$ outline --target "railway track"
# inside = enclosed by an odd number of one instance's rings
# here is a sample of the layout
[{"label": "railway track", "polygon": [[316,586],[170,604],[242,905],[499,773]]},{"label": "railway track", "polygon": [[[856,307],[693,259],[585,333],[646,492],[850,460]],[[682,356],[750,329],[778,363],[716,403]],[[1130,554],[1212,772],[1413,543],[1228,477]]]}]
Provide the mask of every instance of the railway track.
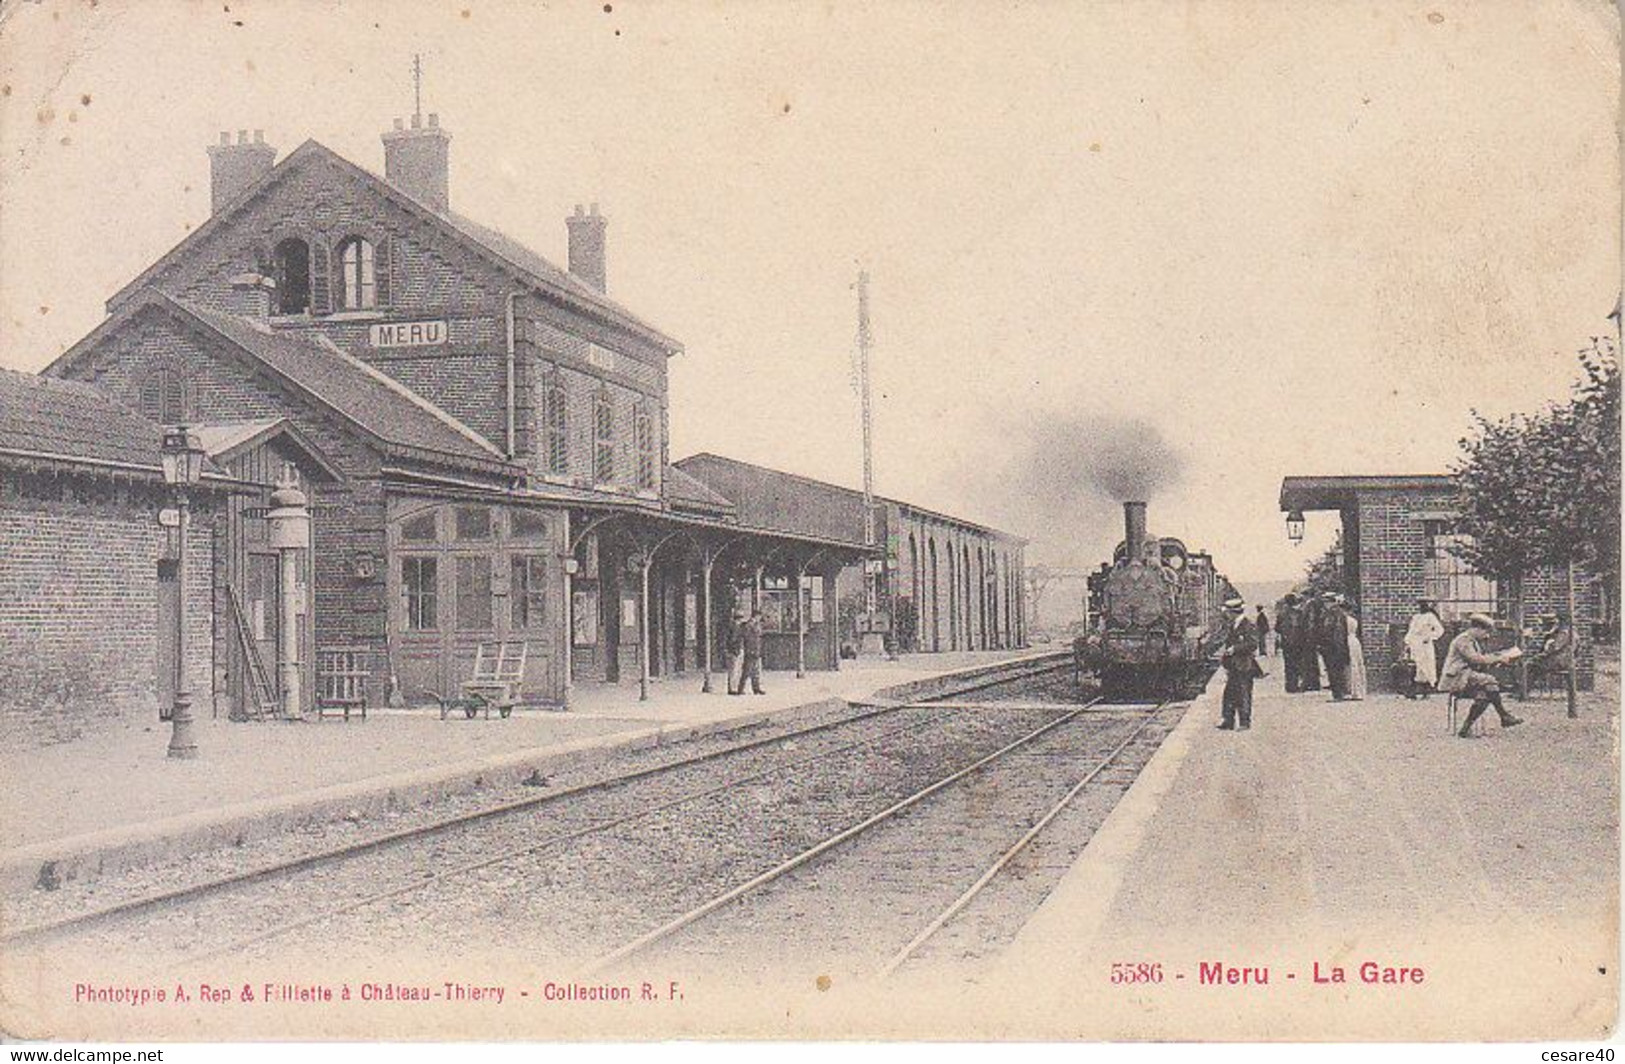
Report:
[{"label": "railway track", "polygon": [[[954,710],[925,701],[859,707],[858,712],[810,726],[758,737],[548,793],[506,802],[216,877],[135,897],[16,930],[0,940],[0,947],[9,950],[80,938],[246,892],[270,889],[294,877],[324,875],[334,869],[381,855],[396,854],[434,839],[562,807],[588,804],[650,784],[671,788],[683,773],[709,771],[726,762],[743,762],[743,769],[716,781],[651,799],[642,791],[619,804],[626,808],[589,811],[578,824],[468,859],[447,861],[380,889],[362,889],[321,911],[270,919],[271,927],[233,938],[224,946],[188,956],[190,961],[234,953],[372,908],[580,840],[675,811],[680,807],[819,762],[873,747],[942,722]],[[1015,671],[958,687],[942,698],[961,698],[970,693],[1020,685],[1070,667],[1068,661],[1043,658]],[[839,737],[852,729],[876,726],[897,717],[906,722],[856,739]],[[799,753],[799,743],[821,743],[812,753]],[[751,764],[765,757],[768,764]]]},{"label": "railway track", "polygon": [[[924,838],[950,839],[956,818],[928,835],[921,822],[907,828],[898,823],[950,789],[1010,761],[1048,759],[1071,763],[1075,758],[1043,746],[1069,746],[1077,737],[1067,732],[1067,725],[1084,723],[1102,739],[1102,749],[1084,758],[1088,766],[1011,845],[1000,844],[996,857],[977,874],[961,853],[945,864],[961,874],[950,882],[970,884],[928,918],[918,932],[872,972],[885,979],[915,959],[1012,868],[1042,834],[1091,787],[1123,789],[1132,783],[1140,756],[1148,760],[1169,727],[1168,701],[1135,708],[1105,707],[1097,698],[1046,723],[986,756],[935,781],[876,814],[822,840],[750,880],[712,898],[595,960],[582,971],[583,977],[603,974],[659,950],[720,959],[764,958],[760,945],[771,942],[819,943],[821,948],[838,938],[876,940],[896,931],[894,915],[907,909],[906,899],[888,899],[882,920],[868,922],[828,895],[868,896],[894,878],[910,889],[925,889],[930,879],[910,860],[909,847]],[[894,827],[891,839],[849,856],[847,864],[862,871],[859,885],[838,870],[828,871],[834,887],[814,881],[810,887],[784,886],[784,897],[739,920],[752,926],[739,935],[721,931],[718,942],[698,946],[678,940],[693,938],[699,925],[750,896],[784,883],[844,847],[858,848],[861,837]],[[827,956],[810,960],[822,972],[840,966],[835,958]],[[821,913],[857,926],[820,926],[815,915]],[[790,958],[776,958],[770,965],[775,974],[786,973]],[[1018,831],[1028,809],[1018,808],[1009,819]],[[942,874],[944,862],[927,861],[934,874]],[[957,848],[942,840],[944,851]]]}]

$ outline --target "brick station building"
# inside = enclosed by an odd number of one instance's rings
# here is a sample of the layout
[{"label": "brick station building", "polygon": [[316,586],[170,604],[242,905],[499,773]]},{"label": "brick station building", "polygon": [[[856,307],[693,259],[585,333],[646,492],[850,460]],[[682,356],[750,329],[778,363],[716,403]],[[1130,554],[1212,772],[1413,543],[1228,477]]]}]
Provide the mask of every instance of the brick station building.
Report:
[{"label": "brick station building", "polygon": [[[312,545],[297,581],[301,691],[317,691],[324,655],[339,650],[366,661],[369,703],[419,704],[470,679],[477,646],[504,639],[527,643],[526,702],[566,704],[572,684],[680,674],[721,659],[714,634],[739,597],[800,585],[778,609],[795,624],[804,667],[836,667],[835,581],[840,571],[881,552],[856,535],[810,522],[754,523],[757,513],[668,461],[668,363],[683,347],[607,295],[606,221],[595,207],[568,215],[568,270],[451,210],[449,136],[433,116],[385,132],[383,179],[310,140],[280,161],[258,133],[210,146],[212,216],[111,298],[106,320],[45,370],[49,377],[86,383],[155,424],[190,424],[223,474],[243,484],[212,525],[214,712],[243,715],[255,670],[276,677],[278,566],[267,544],[265,513],[273,486],[292,480],[312,501]],[[1020,589],[1019,550],[977,571],[976,588],[1002,581]],[[1021,639],[1019,599],[1002,599],[1002,646]],[[982,638],[972,605],[961,642],[940,638],[927,647],[972,645]]]},{"label": "brick station building", "polygon": [[[1295,476],[1284,478],[1278,502],[1283,513],[1335,512],[1340,516],[1342,533],[1341,569],[1348,595],[1354,597],[1367,667],[1373,685],[1385,684],[1389,666],[1403,655],[1403,635],[1420,598],[1436,602],[1448,634],[1437,646],[1441,666],[1445,648],[1471,612],[1482,612],[1510,622],[1513,590],[1477,572],[1450,548],[1467,538],[1454,527],[1459,514],[1454,478],[1445,474],[1389,476]],[[1568,613],[1566,572],[1544,566],[1523,575],[1520,583],[1524,620]],[[1601,618],[1599,581],[1582,569],[1576,576],[1575,627],[1580,683],[1589,689],[1593,668],[1592,627]]]}]

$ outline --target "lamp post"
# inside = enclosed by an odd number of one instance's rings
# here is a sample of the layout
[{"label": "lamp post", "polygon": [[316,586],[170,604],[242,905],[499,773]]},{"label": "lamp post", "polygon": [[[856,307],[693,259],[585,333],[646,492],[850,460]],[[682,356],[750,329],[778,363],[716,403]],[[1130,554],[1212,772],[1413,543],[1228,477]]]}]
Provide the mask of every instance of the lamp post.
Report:
[{"label": "lamp post", "polygon": [[1305,530],[1305,518],[1301,510],[1291,510],[1286,519],[1286,527],[1289,540],[1294,544],[1301,544],[1304,538]]},{"label": "lamp post", "polygon": [[187,599],[186,582],[186,560],[190,521],[189,492],[201,479],[204,452],[198,437],[184,424],[165,431],[161,443],[160,453],[164,479],[175,492],[178,515],[178,546],[176,563],[177,629],[175,641],[176,667],[174,705],[171,719],[172,731],[167,753],[173,759],[194,759],[198,753],[192,731],[192,698],[187,671],[186,628]]}]

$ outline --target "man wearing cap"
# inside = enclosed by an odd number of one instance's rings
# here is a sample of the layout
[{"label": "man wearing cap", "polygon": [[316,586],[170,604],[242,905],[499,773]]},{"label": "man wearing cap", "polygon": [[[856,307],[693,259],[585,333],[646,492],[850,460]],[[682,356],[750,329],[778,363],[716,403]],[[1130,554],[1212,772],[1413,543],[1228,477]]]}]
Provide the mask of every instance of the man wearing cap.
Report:
[{"label": "man wearing cap", "polygon": [[1494,620],[1483,613],[1474,613],[1468,617],[1468,628],[1451,641],[1439,679],[1439,690],[1473,697],[1472,708],[1457,734],[1462,738],[1472,738],[1472,725],[1493,705],[1503,729],[1523,723],[1522,719],[1510,714],[1502,704],[1498,680],[1487,669],[1522,656],[1516,647],[1502,652],[1487,651],[1486,644],[1494,630]]},{"label": "man wearing cap", "polygon": [[1238,598],[1227,600],[1225,609],[1231,621],[1231,629],[1221,654],[1221,663],[1227,674],[1222,700],[1222,720],[1218,727],[1222,730],[1232,730],[1238,727],[1242,730],[1249,730],[1251,722],[1253,682],[1262,672],[1256,659],[1257,647],[1257,631],[1252,621],[1246,615],[1245,604]]}]

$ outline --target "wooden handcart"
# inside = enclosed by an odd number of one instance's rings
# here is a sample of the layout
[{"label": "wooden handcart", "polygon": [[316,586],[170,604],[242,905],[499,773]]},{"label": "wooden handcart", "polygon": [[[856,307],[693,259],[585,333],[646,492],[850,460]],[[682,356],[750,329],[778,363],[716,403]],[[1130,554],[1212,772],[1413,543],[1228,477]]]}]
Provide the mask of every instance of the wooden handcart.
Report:
[{"label": "wooden handcart", "polygon": [[436,695],[442,721],[460,710],[467,720],[482,715],[489,720],[493,707],[504,720],[522,700],[528,645],[524,640],[480,643],[477,648],[472,678],[461,685],[459,697],[452,698]]}]

